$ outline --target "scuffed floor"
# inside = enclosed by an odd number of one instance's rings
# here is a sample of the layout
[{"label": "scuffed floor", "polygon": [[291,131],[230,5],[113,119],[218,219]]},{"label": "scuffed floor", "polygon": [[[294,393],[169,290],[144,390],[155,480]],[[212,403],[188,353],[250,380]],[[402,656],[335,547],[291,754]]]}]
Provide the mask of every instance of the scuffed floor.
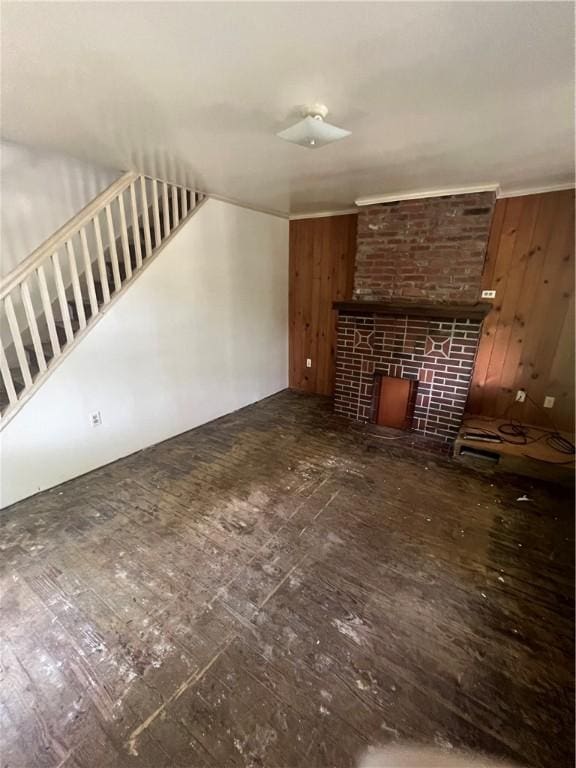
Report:
[{"label": "scuffed floor", "polygon": [[571,499],[567,492],[521,479],[483,476],[453,464],[447,459],[367,436],[331,414],[328,400],[286,392],[19,504],[2,513],[1,768],[98,768],[226,766],[350,766],[369,745],[409,740],[451,749],[463,746],[530,765],[551,768],[573,764],[573,527]]}]

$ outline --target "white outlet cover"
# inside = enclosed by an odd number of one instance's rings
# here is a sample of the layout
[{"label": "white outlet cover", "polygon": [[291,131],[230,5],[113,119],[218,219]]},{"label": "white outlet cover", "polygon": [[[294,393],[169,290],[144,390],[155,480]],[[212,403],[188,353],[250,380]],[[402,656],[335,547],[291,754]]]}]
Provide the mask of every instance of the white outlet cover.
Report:
[{"label": "white outlet cover", "polygon": [[496,297],[496,291],[494,290],[483,290],[480,297],[485,298],[492,299]]},{"label": "white outlet cover", "polygon": [[516,394],[516,398],[515,398],[517,402],[525,402],[526,398],[526,392],[523,390],[518,390]]},{"label": "white outlet cover", "polygon": [[546,396],[544,400],[543,407],[546,408],[551,408],[553,407],[555,402],[555,398],[551,396]]},{"label": "white outlet cover", "polygon": [[102,423],[102,416],[100,411],[96,411],[96,412],[91,413],[89,418],[90,420],[90,424],[92,427],[96,427],[101,425]]},{"label": "white outlet cover", "polygon": [[311,368],[312,366],[312,360],[309,358],[307,358],[306,361],[306,366],[307,368]]}]

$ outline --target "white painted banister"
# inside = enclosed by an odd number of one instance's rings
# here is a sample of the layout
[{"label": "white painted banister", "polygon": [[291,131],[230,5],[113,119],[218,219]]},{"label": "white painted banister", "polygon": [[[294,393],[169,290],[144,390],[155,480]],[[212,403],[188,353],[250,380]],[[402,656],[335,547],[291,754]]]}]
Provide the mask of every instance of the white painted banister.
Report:
[{"label": "white painted banister", "polygon": [[82,329],[86,327],[86,320],[84,306],[84,302],[81,290],[75,255],[72,240],[68,240],[66,243],[69,261],[69,267],[75,306],[80,328]]},{"label": "white painted banister", "polygon": [[163,182],[163,189],[162,193],[163,207],[162,205],[164,230],[163,234],[166,238],[170,233],[171,229],[170,222],[170,212],[169,205],[168,186],[166,182]]},{"label": "white painted banister", "polygon": [[172,199],[172,207],[173,223],[173,227],[178,226],[179,220],[178,197],[178,192],[176,187],[172,187],[171,191]]},{"label": "white painted banister", "polygon": [[107,227],[110,252],[110,259],[112,270],[115,291],[119,291],[121,286],[121,281],[116,243],[116,238],[110,204],[105,207],[106,215]]},{"label": "white painted banister", "polygon": [[146,179],[141,176],[141,200],[143,212],[143,223],[145,239],[145,253],[148,257],[152,252],[152,242],[150,224],[147,196],[146,187]]},{"label": "white painted banister", "polygon": [[93,220],[93,224],[96,241],[96,247],[98,268],[100,277],[100,284],[103,296],[103,303],[106,304],[110,301],[110,294],[103,243],[99,214],[97,214]]},{"label": "white painted banister", "polygon": [[0,371],[5,389],[6,389],[9,402],[10,405],[17,405],[17,396],[11,372],[2,347],[0,345]]},{"label": "white painted banister", "polygon": [[0,281],[0,309],[7,322],[0,341],[0,430],[9,421],[71,349],[90,329],[164,244],[193,213],[201,196],[191,190],[165,181],[160,182],[129,172],[120,177],[38,248],[11,273]]},{"label": "white painted banister", "polygon": [[5,300],[5,309],[8,322],[13,341],[18,363],[25,386],[30,386],[32,382],[31,374],[29,365],[23,342],[22,335],[13,305],[12,296],[7,296]]},{"label": "white painted banister", "polygon": [[55,251],[52,257],[52,262],[58,300],[60,308],[60,313],[67,343],[72,342],[74,336],[70,317],[69,308],[67,302],[66,291],[60,263],[58,251]]},{"label": "white painted banister", "polygon": [[132,221],[131,220],[133,238],[135,249],[136,268],[138,269],[142,264],[142,254],[140,230],[138,218],[138,213],[136,192],[134,183],[131,183],[130,188],[131,213]]},{"label": "white painted banister", "polygon": [[39,266],[37,272],[40,294],[44,313],[54,356],[57,357],[60,355],[61,349],[57,332],[54,315],[46,278],[43,266]]},{"label": "white painted banister", "polygon": [[123,193],[121,193],[118,198],[120,217],[120,229],[123,257],[123,261],[127,278],[129,279],[132,275],[132,271],[129,247],[127,226]]},{"label": "white painted banister", "polygon": [[91,220],[95,213],[102,209],[108,202],[116,198],[120,191],[127,187],[133,179],[137,178],[136,174],[126,173],[111,185],[34,251],[24,260],[5,278],[0,281],[0,300],[4,298],[16,285],[36,268],[37,264],[41,263],[45,257],[49,256],[70,237],[78,231]]},{"label": "white painted banister", "polygon": [[156,180],[152,180],[152,190],[153,202],[152,200],[154,223],[154,231],[155,237],[154,241],[157,248],[160,243],[162,238],[158,194],[158,185]]},{"label": "white painted banister", "polygon": [[84,276],[86,281],[89,299],[91,314],[93,317],[98,311],[98,304],[95,286],[92,263],[85,228],[81,228],[80,235],[84,267]]},{"label": "white painted banister", "polygon": [[29,289],[27,279],[21,285],[22,302],[24,306],[26,317],[32,338],[33,346],[40,372],[46,371],[47,366],[42,343]]}]

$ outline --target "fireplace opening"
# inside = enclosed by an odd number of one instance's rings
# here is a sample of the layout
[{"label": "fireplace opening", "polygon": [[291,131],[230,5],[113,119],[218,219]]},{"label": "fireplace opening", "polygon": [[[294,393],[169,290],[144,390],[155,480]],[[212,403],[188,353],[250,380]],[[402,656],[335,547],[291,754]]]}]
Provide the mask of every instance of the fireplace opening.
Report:
[{"label": "fireplace opening", "polygon": [[411,430],[416,399],[417,381],[413,379],[389,376],[376,371],[374,378],[372,413],[372,422],[378,425],[404,430]]}]

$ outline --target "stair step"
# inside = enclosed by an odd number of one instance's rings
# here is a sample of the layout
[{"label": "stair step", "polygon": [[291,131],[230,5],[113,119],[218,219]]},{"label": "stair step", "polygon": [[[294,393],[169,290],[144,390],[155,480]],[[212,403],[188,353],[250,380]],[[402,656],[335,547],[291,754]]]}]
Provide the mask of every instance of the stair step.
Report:
[{"label": "stair step", "polygon": [[[69,310],[69,316],[71,320],[79,320],[76,303],[74,299],[68,299],[67,303]],[[89,302],[84,301],[83,304],[85,317],[88,319],[92,316],[91,306]]]},{"label": "stair step", "polygon": [[[67,342],[66,332],[64,324],[62,320],[56,320],[55,325],[58,338],[61,346],[64,346]],[[74,337],[80,326],[78,321],[73,319],[69,319],[72,327]]]},{"label": "stair step", "polygon": [[[118,265],[120,278],[122,283],[126,278],[126,270],[123,253],[119,250],[118,255]],[[137,270],[136,248],[133,241],[129,241],[129,245],[130,263],[133,271]],[[106,267],[108,282],[112,288],[114,285],[114,274],[112,260],[110,259],[106,259]],[[145,258],[145,254],[142,252],[142,258]]]},{"label": "stair step", "polygon": [[[114,286],[114,273],[112,261],[106,260],[106,268],[108,281],[112,289]],[[120,280],[122,282],[126,279],[126,269],[123,262],[119,260],[118,268],[119,272]]]},{"label": "stair step", "polygon": [[104,301],[104,297],[103,293],[102,284],[100,280],[95,280],[94,283],[96,296],[99,305],[102,305]]},{"label": "stair step", "polygon": [[[37,362],[35,350],[33,344],[29,344],[24,346],[31,372],[34,375],[39,369]],[[42,342],[42,348],[44,353],[45,361],[47,362],[53,358],[53,349],[50,342]],[[36,368],[34,372],[32,371],[33,367]]]}]

